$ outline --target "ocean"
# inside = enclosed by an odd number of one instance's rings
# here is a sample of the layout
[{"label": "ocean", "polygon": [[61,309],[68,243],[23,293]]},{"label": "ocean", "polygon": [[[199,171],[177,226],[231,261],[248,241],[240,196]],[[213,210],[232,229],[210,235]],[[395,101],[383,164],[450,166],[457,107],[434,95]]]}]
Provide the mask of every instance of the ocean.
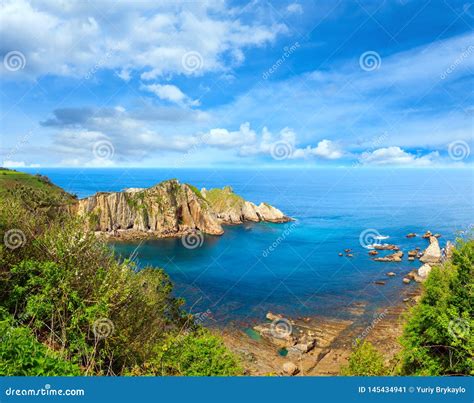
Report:
[{"label": "ocean", "polygon": [[[333,318],[352,318],[355,307],[363,307],[366,315],[372,315],[387,306],[399,303],[403,296],[402,290],[417,286],[402,284],[403,275],[421,265],[419,261],[407,262],[406,252],[416,247],[425,248],[428,242],[420,237],[408,239],[405,235],[413,231],[420,235],[427,230],[441,234],[440,246],[472,228],[474,213],[474,172],[467,169],[377,169],[359,168],[259,169],[82,169],[36,168],[23,171],[45,174],[56,184],[81,198],[99,191],[117,191],[130,187],[148,187],[166,179],[175,178],[200,188],[231,186],[236,193],[257,204],[263,201],[271,204],[296,220],[287,224],[248,223],[238,226],[226,226],[223,237],[205,236],[201,245],[194,249],[185,248],[180,239],[151,240],[139,243],[116,243],[111,245],[122,258],[133,255],[139,268],[151,266],[164,268],[175,284],[175,295],[185,299],[187,308],[194,313],[206,313],[205,317],[218,326],[231,322],[246,324],[262,320],[268,311],[290,316],[323,316]],[[385,263],[372,261],[365,246],[379,236],[388,238],[378,241],[398,244],[405,253],[402,263]],[[346,248],[351,248],[353,257],[339,256]],[[389,271],[396,272],[395,278],[386,276]],[[377,285],[374,281],[383,281],[386,285]]]}]

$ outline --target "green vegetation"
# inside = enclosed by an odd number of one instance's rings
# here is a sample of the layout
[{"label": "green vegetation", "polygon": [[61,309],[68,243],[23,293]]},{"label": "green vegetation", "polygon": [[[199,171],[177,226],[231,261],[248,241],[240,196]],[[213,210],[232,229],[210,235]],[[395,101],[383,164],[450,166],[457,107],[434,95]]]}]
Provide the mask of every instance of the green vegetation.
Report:
[{"label": "green vegetation", "polygon": [[13,326],[13,319],[4,310],[0,310],[0,334],[2,335],[0,346],[0,374],[8,376],[21,376],[25,375],[34,376],[71,375],[80,375],[80,368],[76,365],[65,360],[42,344],[37,341],[29,328],[24,326],[18,327]]},{"label": "green vegetation", "polygon": [[198,198],[205,200],[202,194],[199,189],[192,185],[188,184],[186,184],[195,194]]},{"label": "green vegetation", "polygon": [[426,376],[449,375],[474,375],[474,239],[466,241],[458,240],[451,260],[433,268],[425,283],[420,301],[407,314],[407,321],[401,341],[402,351],[395,359],[398,363],[393,371],[384,366],[383,356],[368,342],[360,343],[349,358],[349,365],[342,370],[343,375],[381,375],[392,373],[399,375],[422,375]]},{"label": "green vegetation", "polygon": [[[3,338],[0,350],[0,375],[121,375],[125,374],[148,375],[224,375],[241,373],[236,359],[229,353],[220,340],[195,323],[192,317],[183,310],[183,301],[172,296],[172,285],[165,271],[153,268],[138,271],[131,261],[118,262],[108,247],[91,233],[84,230],[86,224],[82,219],[74,218],[59,203],[53,217],[44,209],[23,202],[23,189],[28,189],[31,181],[37,184],[29,175],[21,174],[14,179],[19,182],[6,197],[0,197],[0,235],[4,242],[0,244],[0,329]],[[43,182],[46,190],[53,185]],[[46,205],[49,196],[39,204]]]},{"label": "green vegetation", "polygon": [[215,211],[225,211],[230,208],[239,207],[244,205],[245,201],[243,198],[234,193],[231,187],[227,186],[222,189],[211,189],[206,192],[206,199]]},{"label": "green vegetation", "polygon": [[459,240],[451,262],[434,268],[430,274],[424,286],[423,294],[420,301],[409,314],[409,319],[402,340],[403,348],[401,374],[430,375],[474,375],[474,267],[474,239],[466,242]]},{"label": "green vegetation", "polygon": [[50,182],[47,177],[40,175],[32,175],[3,168],[0,168],[0,199],[8,199],[21,200],[23,204],[31,209],[41,209],[49,211],[54,211],[60,206],[66,206],[75,202],[76,198]]},{"label": "green vegetation", "polygon": [[383,357],[372,344],[366,341],[361,342],[359,340],[356,347],[350,356],[348,361],[348,365],[341,369],[341,375],[372,376],[378,376],[389,375],[389,369],[385,366]]}]

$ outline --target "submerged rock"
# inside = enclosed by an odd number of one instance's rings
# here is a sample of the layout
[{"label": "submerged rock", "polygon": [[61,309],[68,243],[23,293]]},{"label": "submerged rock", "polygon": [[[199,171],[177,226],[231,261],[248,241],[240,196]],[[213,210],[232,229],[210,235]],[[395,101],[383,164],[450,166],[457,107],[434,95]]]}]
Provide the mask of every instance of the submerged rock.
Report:
[{"label": "submerged rock", "polygon": [[417,236],[417,234],[415,233],[410,233],[406,235],[406,238],[413,238]]}]

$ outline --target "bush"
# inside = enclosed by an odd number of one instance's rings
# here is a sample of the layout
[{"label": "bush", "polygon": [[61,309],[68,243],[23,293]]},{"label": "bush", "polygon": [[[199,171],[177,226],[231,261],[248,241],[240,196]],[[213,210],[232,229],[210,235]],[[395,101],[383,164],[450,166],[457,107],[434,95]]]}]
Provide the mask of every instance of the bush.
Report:
[{"label": "bush", "polygon": [[205,376],[222,375],[238,375],[242,373],[237,361],[229,352],[218,337],[214,336],[207,331],[203,329],[196,332],[168,338],[164,344],[157,349],[157,355],[153,362],[153,373],[159,375]]},{"label": "bush", "polygon": [[[29,325],[14,331],[23,336],[28,332],[29,343],[36,343],[39,350],[51,358],[58,354],[75,368],[81,368],[85,375],[147,374],[160,356],[165,358],[167,370],[162,374],[192,374],[214,375],[234,373],[232,356],[217,338],[205,334],[182,309],[183,301],[172,296],[172,283],[162,269],[149,268],[138,271],[133,262],[117,260],[108,245],[86,229],[88,220],[57,213],[55,219],[50,219],[50,211],[31,210],[12,198],[7,201],[0,199],[0,237],[13,228],[25,234],[25,242],[13,251],[0,244],[0,307],[4,307],[15,320]],[[171,340],[176,339],[182,330],[188,332],[178,367],[174,367],[169,355],[162,355]],[[41,361],[33,361],[28,369],[32,373],[42,373],[39,367],[50,368]],[[9,374],[23,375],[21,368],[13,365]],[[25,359],[27,348],[18,349],[20,363]],[[194,364],[189,361],[193,357],[200,361]]]},{"label": "bush", "polygon": [[420,301],[409,314],[409,318],[401,341],[403,346],[401,373],[405,375],[465,375],[474,374],[474,319],[473,305],[474,301],[474,240],[466,242],[459,240],[451,262],[438,267],[434,267],[423,287],[423,293]]},{"label": "bush", "polygon": [[0,351],[0,376],[75,376],[80,375],[80,368],[76,365],[67,361],[37,341],[28,327],[14,327],[12,319],[4,316],[0,321],[0,332],[1,336]]},{"label": "bush", "polygon": [[383,357],[372,344],[366,341],[361,342],[359,340],[356,347],[349,357],[348,365],[341,370],[342,375],[357,376],[379,376],[388,375],[388,370],[385,366]]}]

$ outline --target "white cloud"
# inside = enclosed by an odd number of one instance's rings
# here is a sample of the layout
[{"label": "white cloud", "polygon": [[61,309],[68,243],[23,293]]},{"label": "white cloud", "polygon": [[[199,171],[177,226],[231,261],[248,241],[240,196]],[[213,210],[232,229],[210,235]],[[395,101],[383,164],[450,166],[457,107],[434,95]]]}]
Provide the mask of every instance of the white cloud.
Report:
[{"label": "white cloud", "polygon": [[149,85],[142,85],[141,89],[154,93],[160,99],[174,103],[178,105],[182,105],[186,104],[191,106],[195,106],[199,105],[199,101],[191,99],[182,92],[177,86],[168,84],[163,85],[159,84],[151,84]]},{"label": "white cloud", "polygon": [[303,12],[303,7],[298,3],[292,3],[287,6],[287,8],[286,8],[289,13],[302,14]]},{"label": "white cloud", "polygon": [[337,159],[341,158],[344,154],[337,144],[330,140],[324,139],[319,142],[316,147],[307,146],[306,148],[299,149],[295,149],[292,156],[294,158],[307,158],[313,156],[319,157],[330,160]]},{"label": "white cloud", "polygon": [[2,166],[6,168],[26,168],[24,167],[35,168],[40,167],[40,165],[38,164],[29,164],[22,161],[5,160],[4,162],[3,160]]},{"label": "white cloud", "polygon": [[366,152],[361,155],[359,160],[362,164],[373,165],[395,165],[418,166],[429,166],[436,162],[439,158],[439,152],[433,152],[422,156],[418,156],[405,151],[397,146],[392,146],[390,147],[377,149],[372,152]]},{"label": "white cloud", "polygon": [[213,146],[220,148],[233,148],[255,143],[257,139],[257,135],[254,131],[250,129],[250,124],[247,122],[243,124],[242,123],[238,131],[230,131],[226,129],[220,128],[211,129],[208,133],[206,133],[202,136],[204,143],[208,145]]},{"label": "white cloud", "polygon": [[[154,3],[146,2],[102,0],[91,5],[86,2],[72,2],[68,3],[47,1],[6,0],[1,2],[0,11],[2,18],[0,33],[2,40],[2,56],[13,49],[25,55],[26,64],[23,70],[14,75],[1,65],[2,72],[15,79],[25,75],[35,77],[47,74],[78,77],[91,74],[101,68],[118,70],[117,75],[128,82],[133,71],[140,71],[142,78],[153,79],[161,76],[177,74],[198,75],[211,71],[225,71],[229,68],[224,61],[231,59],[233,64],[239,64],[244,60],[243,52],[247,47],[261,46],[273,42],[277,36],[287,31],[286,25],[279,23],[268,23],[255,19],[250,23],[245,23],[229,13],[224,2],[189,2],[183,1]],[[202,57],[202,63],[195,69],[185,65],[183,58],[190,50]],[[242,8],[242,18],[252,9]]]}]

